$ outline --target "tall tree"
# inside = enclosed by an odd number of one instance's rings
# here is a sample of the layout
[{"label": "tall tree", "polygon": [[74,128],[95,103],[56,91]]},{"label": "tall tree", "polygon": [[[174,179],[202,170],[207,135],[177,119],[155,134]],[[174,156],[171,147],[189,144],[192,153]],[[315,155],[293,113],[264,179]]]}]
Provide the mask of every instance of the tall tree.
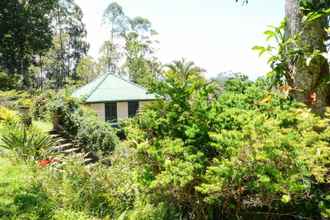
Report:
[{"label": "tall tree", "polygon": [[19,75],[23,77],[22,86],[27,89],[30,85],[30,78],[28,69],[35,61],[36,55],[43,54],[51,47],[52,36],[51,23],[51,17],[50,15],[55,6],[56,0],[36,0],[32,1],[22,0],[12,0],[8,1],[0,1],[0,67],[10,75]]},{"label": "tall tree", "polygon": [[127,72],[131,81],[139,84],[144,85],[148,84],[152,78],[154,78],[159,68],[159,63],[154,55],[154,50],[153,46],[156,41],[152,38],[158,33],[152,28],[151,22],[145,18],[139,17],[130,20],[130,31],[125,34],[125,47],[126,61],[124,65],[125,72]]},{"label": "tall tree", "polygon": [[128,29],[128,19],[124,12],[122,7],[118,3],[114,2],[108,6],[104,12],[103,17],[104,22],[109,28],[110,40],[106,41],[101,50],[103,53],[103,58],[106,64],[107,72],[115,74],[119,74],[119,61],[121,60],[121,56],[122,52],[120,51],[121,47],[120,45],[123,41],[123,37]]},{"label": "tall tree", "polygon": [[51,80],[54,87],[59,88],[63,87],[68,80],[78,80],[77,69],[78,65],[83,57],[87,55],[89,45],[86,41],[87,32],[84,23],[82,22],[83,14],[78,5],[71,0],[59,0],[53,13],[53,42],[51,50],[42,58],[45,64],[43,68],[44,74],[47,78]]},{"label": "tall tree", "polygon": [[[285,8],[286,20],[284,38],[280,32],[279,37],[284,39],[280,41],[279,56],[273,56],[269,62],[280,68],[287,83],[287,89],[292,97],[299,101],[303,102],[311,107],[316,112],[323,113],[325,109],[330,103],[330,81],[329,65],[326,52],[327,52],[326,42],[329,37],[327,31],[329,26],[330,0],[285,0]],[[261,53],[269,49],[261,47]],[[275,31],[269,35],[275,35],[279,30]],[[241,0],[245,3],[249,2],[246,0]],[[277,59],[281,57],[284,59]]]},{"label": "tall tree", "polygon": [[98,68],[97,64],[92,57],[88,56],[86,56],[80,60],[80,62],[77,67],[77,76],[80,81],[84,84],[89,82],[96,78],[98,75]]},{"label": "tall tree", "polygon": [[[308,64],[302,56],[291,62],[288,68],[291,78],[290,83],[292,88],[292,96],[298,100],[311,105],[314,110],[318,112],[324,112],[324,107],[330,104],[330,86],[329,82],[330,78],[328,60],[324,57],[319,55],[317,56],[313,56]],[[299,41],[298,46],[305,49],[305,53],[313,54],[315,51],[320,52],[326,52],[327,50],[325,43],[328,37],[325,30],[328,25],[328,21],[326,16],[321,16],[315,19],[309,21],[303,18],[310,12],[314,13],[323,8],[330,8],[330,2],[322,0],[313,0],[309,1],[303,0],[286,0],[285,7],[285,13],[287,18],[286,35],[287,38],[293,37],[299,35],[300,43]]]},{"label": "tall tree", "polygon": [[150,21],[144,18],[140,17],[131,18],[125,15],[123,8],[117,3],[113,2],[106,9],[103,16],[105,23],[109,26],[110,34],[109,40],[105,41],[101,49],[101,56],[99,62],[104,72],[109,72],[115,74],[123,74],[128,75],[129,79],[134,82],[145,86],[151,79],[155,77],[160,68],[160,64],[154,54],[154,45],[157,41],[153,39],[157,33],[152,27],[152,25]]}]

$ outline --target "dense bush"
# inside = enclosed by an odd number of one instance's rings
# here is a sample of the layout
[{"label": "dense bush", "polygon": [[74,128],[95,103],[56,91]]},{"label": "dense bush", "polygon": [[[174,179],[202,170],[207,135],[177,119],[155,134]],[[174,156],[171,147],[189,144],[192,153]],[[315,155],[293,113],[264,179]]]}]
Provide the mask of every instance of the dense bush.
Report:
[{"label": "dense bush", "polygon": [[41,188],[34,186],[30,184],[31,178],[33,175],[33,166],[29,166],[27,163],[23,163],[20,159],[14,158],[12,160],[2,157],[0,159],[0,176],[1,174],[0,183],[0,219],[25,219],[29,220],[36,219],[50,219],[50,214],[52,211],[52,205],[53,205],[51,201]]},{"label": "dense bush", "polygon": [[55,92],[51,90],[47,90],[45,91],[40,92],[42,93],[37,92],[35,96],[33,97],[32,102],[31,115],[32,113],[33,118],[40,120],[50,120],[51,114],[49,107],[49,103],[51,103],[55,97]]},{"label": "dense bush", "polygon": [[189,71],[183,68],[173,69],[164,76],[164,80],[155,85],[155,91],[164,98],[147,109],[126,128],[130,146],[137,150],[139,168],[137,173],[140,189],[154,206],[161,202],[174,205],[182,216],[189,219],[208,219],[248,217],[250,215],[265,217],[297,218],[302,217],[320,218],[328,215],[329,209],[326,189],[330,183],[328,167],[330,163],[330,151],[329,147],[330,131],[327,119],[322,119],[314,115],[305,107],[288,99],[284,96],[270,92],[259,86],[261,82],[253,83],[243,79],[235,79],[227,81],[223,94],[217,92],[215,85],[206,83],[195,69]]},{"label": "dense bush", "polygon": [[[225,83],[225,88],[221,93],[216,84],[208,82],[202,78],[197,68],[180,66],[172,68],[163,76],[163,80],[155,83],[152,89],[163,98],[148,107],[137,117],[128,121],[125,128],[128,139],[115,148],[118,141],[110,125],[99,120],[94,113],[83,107],[78,101],[67,96],[59,95],[54,97],[47,107],[54,117],[55,125],[88,151],[101,151],[106,154],[110,152],[111,167],[101,163],[85,166],[79,155],[62,159],[60,163],[55,163],[41,167],[34,163],[25,163],[29,171],[21,177],[24,181],[13,187],[16,191],[3,190],[3,180],[0,179],[0,192],[6,201],[0,200],[0,218],[15,219],[124,219],[130,220],[169,219],[298,219],[306,218],[313,219],[330,218],[330,179],[329,175],[330,159],[330,118],[328,114],[323,118],[314,115],[304,106],[291,100],[278,92],[270,92],[262,86],[268,84],[263,81],[252,82],[243,77],[231,79]],[[14,185],[13,181],[5,177],[5,183]],[[25,156],[30,152],[23,152]]]},{"label": "dense bush", "polygon": [[12,90],[18,88],[19,88],[20,82],[20,76],[16,75],[9,75],[5,72],[1,70],[0,71],[0,86],[1,90]]},{"label": "dense bush", "polygon": [[68,135],[75,141],[83,148],[87,151],[99,152],[103,154],[109,154],[115,147],[118,142],[118,139],[116,135],[114,130],[108,122],[102,121],[98,118],[96,114],[87,108],[80,105],[79,101],[75,99],[68,96],[58,95],[50,105],[50,109],[53,115],[54,124],[55,128],[64,131]]}]

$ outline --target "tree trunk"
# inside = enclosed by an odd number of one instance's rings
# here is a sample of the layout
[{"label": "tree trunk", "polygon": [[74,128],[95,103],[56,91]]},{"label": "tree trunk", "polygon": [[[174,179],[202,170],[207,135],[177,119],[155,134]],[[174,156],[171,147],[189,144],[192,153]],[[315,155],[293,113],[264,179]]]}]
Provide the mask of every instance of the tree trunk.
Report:
[{"label": "tree trunk", "polygon": [[[312,108],[316,112],[322,114],[329,103],[330,90],[329,77],[329,66],[327,60],[323,57],[319,56],[314,58],[309,65],[306,64],[306,60],[302,57],[294,61],[292,61],[289,67],[292,78],[292,88],[291,95],[297,100],[303,102]],[[295,36],[296,34],[301,33],[301,41],[299,47],[305,47],[310,52],[317,50],[322,52],[326,52],[325,42],[327,38],[327,34],[324,29],[327,25],[327,18],[322,18],[312,22],[303,24],[302,21],[303,14],[299,6],[299,0],[286,0],[285,11],[287,19],[286,36],[289,37]],[[319,0],[313,0],[313,4],[317,4]]]},{"label": "tree trunk", "polygon": [[20,74],[21,74],[23,79],[22,82],[22,89],[26,90],[29,89],[30,89],[30,82],[28,68],[26,67],[27,65],[25,60],[24,55],[23,55],[20,62]]}]

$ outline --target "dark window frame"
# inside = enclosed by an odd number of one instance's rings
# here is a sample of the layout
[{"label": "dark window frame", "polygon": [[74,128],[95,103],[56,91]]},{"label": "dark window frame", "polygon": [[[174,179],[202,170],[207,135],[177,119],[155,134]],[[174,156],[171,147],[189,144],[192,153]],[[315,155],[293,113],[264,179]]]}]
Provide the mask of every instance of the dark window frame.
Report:
[{"label": "dark window frame", "polygon": [[106,102],[105,105],[105,120],[112,123],[118,121],[118,111],[117,102]]},{"label": "dark window frame", "polygon": [[128,101],[128,117],[133,117],[138,113],[139,109],[139,101]]}]

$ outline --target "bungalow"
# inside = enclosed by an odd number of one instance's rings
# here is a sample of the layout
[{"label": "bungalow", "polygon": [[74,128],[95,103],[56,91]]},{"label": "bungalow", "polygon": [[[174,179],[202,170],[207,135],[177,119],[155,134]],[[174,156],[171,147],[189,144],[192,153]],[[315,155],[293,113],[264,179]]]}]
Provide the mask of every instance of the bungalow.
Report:
[{"label": "bungalow", "polygon": [[148,93],[146,89],[138,85],[113,74],[104,74],[99,77],[86,85],[78,89],[74,92],[72,96],[79,98],[84,98],[86,104],[96,111],[96,112],[101,119],[114,123],[122,119],[135,116],[138,111],[147,103],[156,99],[156,97],[152,94]]}]

